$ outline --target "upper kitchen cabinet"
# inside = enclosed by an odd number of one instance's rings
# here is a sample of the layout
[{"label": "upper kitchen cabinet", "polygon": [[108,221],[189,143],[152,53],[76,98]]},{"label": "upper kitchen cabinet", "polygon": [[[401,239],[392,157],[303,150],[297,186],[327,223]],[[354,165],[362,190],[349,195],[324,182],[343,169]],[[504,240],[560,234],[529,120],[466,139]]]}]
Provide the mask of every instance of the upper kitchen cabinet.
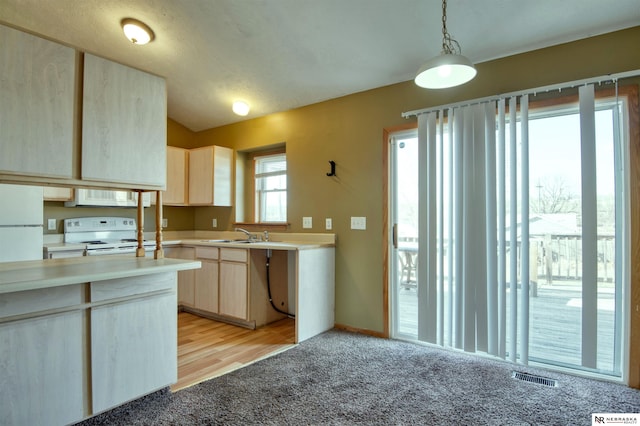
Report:
[{"label": "upper kitchen cabinet", "polygon": [[189,150],[171,146],[167,146],[167,188],[163,195],[162,203],[166,205],[170,205],[183,206],[188,205],[188,172]]},{"label": "upper kitchen cabinet", "polygon": [[0,173],[61,178],[71,178],[73,174],[73,160],[75,119],[74,110],[76,98],[77,54],[74,49],[4,26],[0,25],[0,119]]},{"label": "upper kitchen cabinet", "polygon": [[233,149],[217,146],[208,146],[206,147],[191,149],[189,152],[189,205],[228,206],[232,206],[232,181]]},{"label": "upper kitchen cabinet", "polygon": [[84,69],[82,117],[82,140],[81,177],[83,181],[94,181],[116,183],[136,186],[142,189],[165,189],[166,183],[166,84],[164,79],[90,54],[84,54]]},{"label": "upper kitchen cabinet", "polygon": [[166,181],[166,84],[164,79],[102,58],[80,52],[74,49],[0,24],[0,182],[58,186],[121,189],[164,190]]},{"label": "upper kitchen cabinet", "polygon": [[49,186],[45,186],[43,189],[43,195],[44,201],[69,201],[73,200],[74,196],[74,190],[71,188],[62,188]]}]

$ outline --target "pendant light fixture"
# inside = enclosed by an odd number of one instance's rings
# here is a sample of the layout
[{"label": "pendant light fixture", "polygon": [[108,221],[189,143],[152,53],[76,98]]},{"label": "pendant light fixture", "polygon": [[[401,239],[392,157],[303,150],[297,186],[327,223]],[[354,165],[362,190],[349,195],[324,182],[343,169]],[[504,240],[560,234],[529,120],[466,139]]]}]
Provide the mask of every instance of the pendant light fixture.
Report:
[{"label": "pendant light fixture", "polygon": [[121,21],[121,25],[124,33],[127,38],[134,44],[143,45],[148,43],[154,39],[154,34],[152,30],[147,25],[142,22],[135,19],[130,18],[126,18]]},{"label": "pendant light fixture", "polygon": [[442,45],[442,51],[440,55],[429,60],[419,69],[414,81],[418,86],[431,89],[437,89],[453,87],[463,84],[474,78],[477,72],[471,61],[461,54],[461,49],[459,43],[447,32],[446,21],[447,17],[446,13],[447,1],[443,0],[442,5],[442,32],[443,36]]}]

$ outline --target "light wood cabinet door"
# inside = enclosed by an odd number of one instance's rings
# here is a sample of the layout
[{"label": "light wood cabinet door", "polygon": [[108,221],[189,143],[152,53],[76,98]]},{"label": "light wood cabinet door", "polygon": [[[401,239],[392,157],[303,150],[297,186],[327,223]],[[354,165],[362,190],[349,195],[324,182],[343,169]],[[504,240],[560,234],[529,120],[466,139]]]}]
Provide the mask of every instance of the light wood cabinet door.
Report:
[{"label": "light wood cabinet door", "polygon": [[[193,307],[195,306],[195,270],[187,270],[183,271],[178,271],[178,305]],[[195,259],[195,249],[190,247],[171,247],[164,249],[165,257],[168,258],[191,260]]]},{"label": "light wood cabinet door", "polygon": [[0,25],[0,173],[4,171],[23,175],[65,178],[71,178],[73,173],[74,125],[74,108],[76,96],[76,52],[70,48],[17,30]]},{"label": "light wood cabinet door", "polygon": [[246,263],[220,261],[220,273],[219,314],[239,318],[244,320],[248,320],[248,267]]},{"label": "light wood cabinet door", "polygon": [[189,150],[177,147],[167,146],[167,188],[163,195],[163,204],[168,205],[175,205],[182,206],[188,204],[188,185],[189,181],[188,174],[188,168]]},{"label": "light wood cabinet door", "polygon": [[166,85],[164,79],[90,54],[85,54],[84,69],[82,144],[82,179],[136,185],[143,189],[165,189],[166,179]]},{"label": "light wood cabinet door", "polygon": [[73,200],[74,190],[71,188],[66,188],[46,186],[43,189],[43,197],[44,201],[69,201]]},{"label": "light wood cabinet door", "polygon": [[232,206],[232,178],[233,150],[228,148],[216,146],[209,146],[189,150],[189,205],[201,205]]},{"label": "light wood cabinet door", "polygon": [[2,374],[0,390],[0,412],[2,416],[0,423],[10,425],[45,425],[74,423],[86,416],[84,408],[86,403],[86,385],[84,379],[86,364],[84,360],[85,346],[83,335],[86,319],[84,313],[79,310],[61,314],[44,316],[26,321],[17,321],[0,324],[0,365],[2,365]]},{"label": "light wood cabinet door", "polygon": [[97,413],[166,386],[177,381],[177,324],[176,295],[174,293],[136,299],[132,301],[104,305],[92,308],[91,317],[91,368],[93,412]]},{"label": "light wood cabinet door", "polygon": [[200,269],[195,269],[195,299],[194,304],[195,308],[212,313],[218,313],[218,261],[198,258],[201,262],[202,265]]}]

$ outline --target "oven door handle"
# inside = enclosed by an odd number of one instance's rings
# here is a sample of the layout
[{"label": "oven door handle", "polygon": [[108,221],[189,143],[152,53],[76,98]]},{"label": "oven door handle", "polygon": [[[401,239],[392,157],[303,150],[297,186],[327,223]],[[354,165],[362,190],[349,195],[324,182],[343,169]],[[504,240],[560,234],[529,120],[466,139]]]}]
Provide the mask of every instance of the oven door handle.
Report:
[{"label": "oven door handle", "polygon": [[94,249],[86,250],[87,257],[88,256],[108,255],[121,254],[134,253],[136,248],[107,248],[105,249]]}]

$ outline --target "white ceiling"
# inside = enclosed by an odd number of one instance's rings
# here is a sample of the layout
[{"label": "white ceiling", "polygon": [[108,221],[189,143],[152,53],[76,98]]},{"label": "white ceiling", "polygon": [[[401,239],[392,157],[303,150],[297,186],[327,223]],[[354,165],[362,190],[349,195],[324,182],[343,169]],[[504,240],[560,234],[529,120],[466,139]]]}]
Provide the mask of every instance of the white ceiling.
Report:
[{"label": "white ceiling", "polygon": [[[0,21],[31,31],[93,53],[166,77],[168,85],[168,116],[193,130],[198,131],[412,79],[422,63],[439,53],[441,45],[441,0],[45,0],[0,0]],[[450,33],[462,46],[463,53],[476,63],[634,26],[640,25],[640,0],[448,0],[447,26]],[[157,39],[145,46],[132,45],[123,35],[119,23],[125,16],[142,20],[154,30]],[[231,102],[241,98],[250,103],[252,110],[245,119],[231,113]]]}]

